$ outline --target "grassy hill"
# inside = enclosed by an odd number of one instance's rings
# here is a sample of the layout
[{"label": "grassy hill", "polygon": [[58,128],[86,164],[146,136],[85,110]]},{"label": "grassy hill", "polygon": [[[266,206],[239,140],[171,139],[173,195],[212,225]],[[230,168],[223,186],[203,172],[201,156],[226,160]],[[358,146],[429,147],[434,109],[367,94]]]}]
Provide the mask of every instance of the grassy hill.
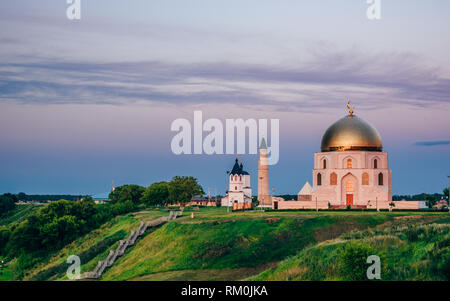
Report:
[{"label": "grassy hill", "polygon": [[276,267],[267,270],[246,280],[264,281],[269,280],[277,281],[298,280],[367,280],[366,273],[368,265],[366,261],[368,255],[378,255],[381,260],[381,280],[450,280],[450,225],[446,219],[441,223],[397,226],[371,230],[353,232],[344,235],[337,239],[327,241],[301,251],[295,256],[285,260]]},{"label": "grassy hill", "polygon": [[[418,230],[418,239],[414,242],[417,255],[407,248],[410,244],[402,241],[405,237],[399,234],[397,239],[380,239],[386,236],[395,236],[394,232],[387,234],[383,231],[408,226],[441,223],[442,230],[450,224],[449,213],[413,213],[420,218],[410,219],[400,218],[413,214],[406,212],[363,212],[341,211],[262,212],[258,211],[240,212],[227,212],[226,208],[202,208],[198,210],[187,209],[183,217],[155,229],[150,230],[103,274],[101,280],[239,280],[247,278],[257,280],[284,279],[341,279],[339,274],[326,272],[324,276],[311,267],[320,267],[326,270],[338,264],[332,254],[339,254],[341,246],[351,241],[360,241],[366,244],[370,237],[391,252],[391,248],[399,251],[386,258],[393,262],[398,258],[408,258],[403,265],[420,261],[419,266],[430,259],[424,259],[420,256],[431,250],[434,242],[423,240],[424,235],[431,235],[437,239],[448,239],[448,232],[429,232],[435,230]],[[59,250],[25,273],[24,280],[63,280],[68,266],[66,260],[69,255],[79,255],[82,263],[82,273],[93,270],[99,260],[103,260],[111,249],[116,248],[119,240],[128,236],[131,231],[138,227],[140,221],[151,220],[168,214],[167,210],[147,209],[140,212],[118,216]],[[7,277],[14,273],[15,264],[13,260],[8,268]],[[315,273],[297,273],[306,266]],[[437,279],[431,271],[425,279]],[[270,223],[267,218],[280,218]],[[375,242],[373,248],[379,246]]]},{"label": "grassy hill", "polygon": [[[327,240],[337,238],[342,234],[354,230],[360,230],[376,227],[386,227],[404,222],[394,220],[394,214],[339,212],[273,212],[259,213],[251,212],[227,213],[222,209],[205,209],[195,214],[194,220],[186,216],[162,227],[140,240],[135,247],[116,262],[114,266],[104,273],[102,280],[238,280],[274,265],[289,256],[293,256],[305,248]],[[433,221],[438,217],[432,215],[424,215],[418,222]],[[279,221],[272,223],[265,221],[269,217],[280,217]]]},{"label": "grassy hill", "polygon": [[[145,221],[154,219],[167,214],[167,212],[161,211],[145,211],[119,216],[108,222],[98,229],[92,231],[76,240],[54,254],[47,260],[39,264],[31,270],[27,271],[24,280],[62,280],[66,279],[66,271],[68,267],[66,260],[71,255],[77,255],[80,257],[82,266],[81,265],[82,273],[93,270],[99,260],[103,260],[108,254],[109,250],[116,248],[120,240],[126,238],[132,230],[138,227],[140,221]],[[14,271],[14,261],[12,267]]]}]

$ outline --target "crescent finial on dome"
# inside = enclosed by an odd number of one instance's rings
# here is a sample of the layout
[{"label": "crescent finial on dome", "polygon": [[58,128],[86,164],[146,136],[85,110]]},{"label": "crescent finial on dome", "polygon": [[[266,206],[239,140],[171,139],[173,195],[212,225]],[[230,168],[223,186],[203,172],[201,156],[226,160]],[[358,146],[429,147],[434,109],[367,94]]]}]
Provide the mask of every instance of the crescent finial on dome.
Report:
[{"label": "crescent finial on dome", "polygon": [[347,102],[347,107],[349,110],[350,117],[353,117],[354,109],[354,107],[350,106],[350,101]]}]

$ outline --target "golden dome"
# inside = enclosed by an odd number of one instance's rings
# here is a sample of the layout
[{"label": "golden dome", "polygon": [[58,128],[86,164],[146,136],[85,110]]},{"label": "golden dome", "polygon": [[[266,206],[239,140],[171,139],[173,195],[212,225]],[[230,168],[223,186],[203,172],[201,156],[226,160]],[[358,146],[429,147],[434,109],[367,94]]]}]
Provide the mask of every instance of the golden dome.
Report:
[{"label": "golden dome", "polygon": [[351,114],[339,120],[328,128],[322,138],[321,149],[322,152],[338,151],[349,151],[353,150],[362,151],[382,151],[382,143],[381,136],[375,128],[365,121],[355,116],[352,111]]}]

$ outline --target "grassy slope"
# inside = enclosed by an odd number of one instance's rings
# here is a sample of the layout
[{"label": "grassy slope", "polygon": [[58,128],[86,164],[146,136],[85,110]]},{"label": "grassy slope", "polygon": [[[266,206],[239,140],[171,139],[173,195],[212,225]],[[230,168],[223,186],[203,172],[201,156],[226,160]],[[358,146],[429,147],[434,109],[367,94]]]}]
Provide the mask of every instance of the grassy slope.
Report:
[{"label": "grassy slope", "polygon": [[12,271],[8,265],[7,267],[1,268],[0,269],[0,281],[9,281],[13,280],[13,275]]},{"label": "grassy slope", "polygon": [[117,247],[119,240],[127,237],[131,231],[139,226],[140,221],[144,221],[154,219],[160,216],[167,215],[167,212],[155,211],[145,211],[119,216],[108,222],[98,229],[94,230],[71,243],[50,257],[47,261],[43,262],[28,272],[24,280],[49,280],[66,279],[65,273],[69,265],[65,262],[70,255],[79,255],[82,264],[81,269],[82,273],[93,270],[99,260],[103,260],[108,254],[110,250]]},{"label": "grassy slope", "polygon": [[[227,213],[226,208],[203,208],[199,211],[187,209],[183,217],[152,231],[140,240],[103,275],[102,280],[237,280],[258,274],[289,256],[293,256],[305,248],[325,240],[337,238],[343,233],[356,229],[360,230],[379,225],[384,226],[394,223],[393,216],[398,216],[412,214],[405,212],[393,213],[345,212],[245,212]],[[111,249],[116,247],[119,240],[129,235],[130,231],[136,228],[141,220],[153,219],[169,213],[165,211],[148,210],[118,217],[75,241],[54,254],[27,273],[24,280],[57,280],[66,279],[65,272],[68,266],[65,261],[69,255],[80,255],[82,262],[82,273],[94,269],[99,259],[103,260]],[[413,213],[422,215],[427,219],[433,220],[443,215],[439,213]],[[281,217],[277,223],[267,223],[264,219],[269,217]],[[14,261],[10,267],[14,270]],[[195,218],[190,218],[193,211]]]},{"label": "grassy slope", "polygon": [[0,217],[0,226],[8,226],[14,223],[19,223],[27,218],[31,214],[36,212],[40,209],[45,205],[23,204],[22,205],[18,205],[12,210],[8,212]]},{"label": "grassy slope", "polygon": [[[221,270],[232,275],[231,279],[241,279],[247,277],[245,268],[257,269],[264,264],[276,262],[296,253],[307,246],[328,239],[334,238],[353,229],[363,229],[381,224],[391,220],[393,216],[386,214],[355,214],[351,212],[330,213],[300,212],[276,212],[260,213],[250,212],[228,213],[223,209],[210,209],[206,208],[194,213],[195,218],[191,220],[189,212],[180,219],[165,225],[139,241],[134,248],[116,262],[103,276],[102,280],[126,280],[133,279],[146,280],[169,279],[198,280],[204,277],[193,275],[195,270],[202,270],[207,274],[206,270]],[[271,216],[279,216],[280,220],[275,223],[267,223],[264,219]],[[233,274],[229,271],[233,269],[237,272]]]},{"label": "grassy slope", "polygon": [[360,231],[353,232],[343,235],[338,239],[330,240],[308,248],[299,252],[296,256],[286,259],[276,267],[270,268],[256,276],[248,278],[248,280],[264,281],[269,280],[276,281],[299,280],[347,280],[342,265],[342,256],[344,247],[351,243],[358,243],[370,247],[375,255],[380,256],[382,269],[382,280],[449,280],[450,248],[450,232],[449,217],[437,221],[435,224],[412,224]]}]

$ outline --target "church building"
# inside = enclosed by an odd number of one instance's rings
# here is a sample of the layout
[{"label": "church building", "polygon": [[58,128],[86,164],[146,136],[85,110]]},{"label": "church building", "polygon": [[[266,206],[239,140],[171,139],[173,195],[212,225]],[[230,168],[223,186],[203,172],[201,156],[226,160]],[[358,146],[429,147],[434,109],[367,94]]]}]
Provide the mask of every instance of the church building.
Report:
[{"label": "church building", "polygon": [[239,164],[236,157],[235,163],[232,170],[229,174],[229,182],[227,194],[223,197],[221,201],[221,205],[231,207],[235,210],[244,209],[252,209],[252,191],[250,181],[250,174],[243,170],[243,163]]}]

